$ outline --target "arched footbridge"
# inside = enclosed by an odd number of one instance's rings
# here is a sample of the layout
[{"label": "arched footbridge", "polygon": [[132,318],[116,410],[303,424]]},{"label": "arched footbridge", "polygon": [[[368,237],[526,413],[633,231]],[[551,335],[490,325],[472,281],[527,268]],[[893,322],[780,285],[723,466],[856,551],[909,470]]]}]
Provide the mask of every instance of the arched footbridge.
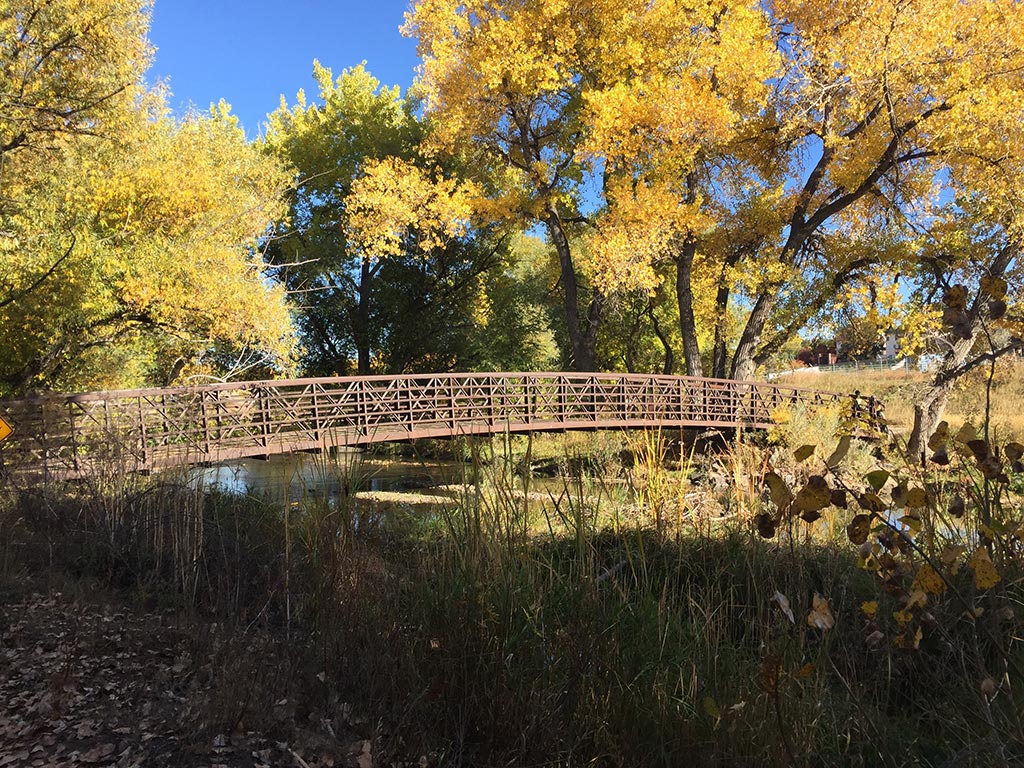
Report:
[{"label": "arched footbridge", "polygon": [[86,475],[112,463],[128,471],[145,471],[190,464],[215,463],[242,458],[420,438],[587,429],[718,427],[768,428],[782,407],[798,405],[813,408],[848,396],[769,383],[654,375],[548,373],[477,373],[463,374],[349,377],[222,383],[201,386],[81,393],[0,401],[0,416],[15,427],[12,435],[0,445],[0,466],[9,471],[29,470],[64,476]]}]

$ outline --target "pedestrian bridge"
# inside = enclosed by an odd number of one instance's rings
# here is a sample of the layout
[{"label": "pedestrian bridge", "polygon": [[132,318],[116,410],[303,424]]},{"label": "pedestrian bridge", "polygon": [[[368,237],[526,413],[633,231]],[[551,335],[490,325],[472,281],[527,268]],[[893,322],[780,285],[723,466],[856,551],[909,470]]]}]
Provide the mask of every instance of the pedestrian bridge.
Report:
[{"label": "pedestrian bridge", "polygon": [[14,427],[14,433],[0,445],[0,470],[36,472],[61,477],[83,476],[112,467],[130,471],[149,471],[181,465],[216,463],[242,458],[425,438],[573,430],[669,428],[768,428],[784,406],[817,407],[847,396],[768,383],[658,375],[551,373],[473,373],[457,374],[346,377],[223,383],[200,386],[83,393],[0,401],[0,415]]}]

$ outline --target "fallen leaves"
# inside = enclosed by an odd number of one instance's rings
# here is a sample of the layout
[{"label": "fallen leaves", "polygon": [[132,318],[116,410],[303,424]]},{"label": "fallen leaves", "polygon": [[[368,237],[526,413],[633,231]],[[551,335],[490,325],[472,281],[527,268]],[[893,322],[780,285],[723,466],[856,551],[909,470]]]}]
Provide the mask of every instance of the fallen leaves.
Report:
[{"label": "fallen leaves", "polygon": [[[58,595],[51,598],[36,597],[0,606],[0,768],[66,768],[104,766],[119,768],[172,765],[197,765],[236,768],[306,765],[310,768],[372,768],[373,742],[345,729],[326,726],[316,733],[292,719],[275,721],[276,732],[291,734],[287,742],[241,727],[235,731],[210,734],[196,718],[209,710],[206,698],[224,696],[210,667],[210,654],[194,654],[196,626],[178,626],[171,617],[116,611],[101,605],[73,604]],[[280,710],[272,699],[267,705],[270,711]]]}]

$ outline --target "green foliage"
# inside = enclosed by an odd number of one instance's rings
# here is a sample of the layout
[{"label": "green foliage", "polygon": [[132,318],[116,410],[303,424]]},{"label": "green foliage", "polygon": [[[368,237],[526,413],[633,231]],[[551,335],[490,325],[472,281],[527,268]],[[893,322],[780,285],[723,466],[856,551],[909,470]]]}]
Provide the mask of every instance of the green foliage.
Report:
[{"label": "green foliage", "polygon": [[467,348],[463,358],[467,368],[480,371],[513,371],[556,370],[560,367],[559,350],[552,327],[557,324],[557,312],[550,302],[547,267],[550,256],[538,240],[520,234],[504,242],[496,255],[501,260],[480,277],[480,287],[472,313],[473,324],[467,333]]},{"label": "green foliage", "polygon": [[371,339],[371,282],[385,262],[372,265],[345,240],[346,199],[365,162],[390,156],[409,156],[423,132],[412,112],[412,104],[400,96],[397,88],[384,88],[362,66],[343,72],[336,80],[330,70],[313,62],[320,102],[309,103],[301,90],[292,108],[283,101],[278,110],[269,116],[264,149],[291,167],[296,183],[289,200],[289,212],[279,237],[270,243],[265,256],[279,282],[287,288],[298,311],[297,324],[303,345],[306,371],[313,374],[348,373],[349,360],[358,356],[360,372],[369,373],[371,349],[377,339]]},{"label": "green foliage", "polygon": [[[296,304],[306,371],[311,374],[434,371],[490,366],[535,368],[542,346],[543,325],[516,277],[521,268],[514,252],[498,232],[482,228],[460,235],[433,232],[428,238],[410,222],[402,221],[403,231],[396,231],[388,204],[400,202],[383,190],[369,189],[367,172],[379,174],[384,162],[410,163],[413,171],[457,177],[461,172],[454,159],[443,163],[421,151],[427,127],[415,114],[415,102],[394,88],[383,87],[361,65],[335,78],[329,70],[314,62],[319,99],[311,104],[301,91],[293,108],[284,104],[270,116],[264,149],[291,165],[297,181],[283,233],[268,246],[266,258]],[[367,226],[355,227],[356,220],[385,228],[360,239]],[[385,174],[372,177],[379,184],[402,182]],[[386,253],[372,244],[389,243]]]}]

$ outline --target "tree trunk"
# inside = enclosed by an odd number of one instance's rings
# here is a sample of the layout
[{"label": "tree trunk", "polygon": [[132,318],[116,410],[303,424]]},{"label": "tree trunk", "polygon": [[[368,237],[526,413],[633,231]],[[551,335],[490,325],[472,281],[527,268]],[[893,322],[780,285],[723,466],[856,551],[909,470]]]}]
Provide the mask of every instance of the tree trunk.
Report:
[{"label": "tree trunk", "polygon": [[774,295],[767,293],[761,293],[756,301],[745,326],[734,356],[730,373],[730,378],[737,380],[748,380],[753,378],[756,368],[755,356],[756,348],[762,332],[774,305]]},{"label": "tree trunk", "polygon": [[[1016,348],[1015,344],[978,356],[968,364],[968,359],[977,339],[991,316],[989,295],[980,287],[976,292],[967,313],[968,338],[956,338],[950,345],[928,391],[915,406],[914,423],[908,442],[907,453],[912,462],[921,460],[927,448],[927,443],[940,420],[950,393],[957,379],[984,359],[995,360],[1002,354]],[[1018,245],[1007,243],[997,252],[985,271],[991,278],[1001,278],[1019,253]]]},{"label": "tree trunk", "polygon": [[727,318],[730,290],[724,281],[724,270],[717,293],[715,306],[716,312],[712,376],[721,379],[726,378],[728,357],[727,342]]},{"label": "tree trunk", "polygon": [[654,331],[662,345],[664,353],[664,360],[662,372],[663,375],[672,375],[674,370],[674,352],[669,341],[662,330],[653,309],[653,305],[651,305],[650,314]]},{"label": "tree trunk", "polygon": [[703,376],[693,305],[692,280],[693,262],[697,246],[696,241],[689,237],[676,256],[676,283],[680,330],[682,338],[686,375],[698,377]]},{"label": "tree trunk", "polygon": [[935,432],[943,413],[948,399],[950,384],[938,390],[932,390],[921,402],[914,404],[914,421],[912,431],[908,440],[908,457],[914,462],[925,462],[928,438]]},{"label": "tree trunk", "polygon": [[950,393],[958,377],[956,371],[962,367],[973,348],[977,333],[972,333],[970,339],[959,339],[954,343],[946,354],[927,392],[914,406],[914,424],[908,440],[907,454],[910,459],[915,462],[922,460],[927,448],[927,442],[934,432],[943,414]]},{"label": "tree trunk", "polygon": [[553,205],[549,205],[544,221],[549,235],[555,247],[559,259],[560,273],[563,290],[563,302],[567,328],[572,352],[572,366],[575,370],[583,372],[594,371],[597,330],[603,313],[603,302],[597,294],[589,306],[586,330],[582,326],[579,309],[579,283],[572,257],[571,248],[560,217]]},{"label": "tree trunk", "polygon": [[360,278],[358,289],[358,303],[355,321],[353,329],[353,338],[357,351],[358,375],[369,375],[371,371],[370,329],[370,304],[371,270],[369,259],[364,258],[361,263]]},{"label": "tree trunk", "polygon": [[605,297],[598,291],[593,290],[587,314],[587,326],[583,337],[584,345],[584,359],[589,360],[587,368],[576,368],[581,371],[591,371],[596,370],[596,349],[598,333],[604,314]]},{"label": "tree trunk", "polygon": [[971,327],[971,337],[967,339],[957,339],[945,354],[938,370],[925,394],[914,406],[914,424],[908,440],[907,453],[910,460],[916,462],[920,460],[927,449],[927,442],[935,430],[943,414],[949,395],[961,373],[982,328],[982,319],[975,319]]}]

